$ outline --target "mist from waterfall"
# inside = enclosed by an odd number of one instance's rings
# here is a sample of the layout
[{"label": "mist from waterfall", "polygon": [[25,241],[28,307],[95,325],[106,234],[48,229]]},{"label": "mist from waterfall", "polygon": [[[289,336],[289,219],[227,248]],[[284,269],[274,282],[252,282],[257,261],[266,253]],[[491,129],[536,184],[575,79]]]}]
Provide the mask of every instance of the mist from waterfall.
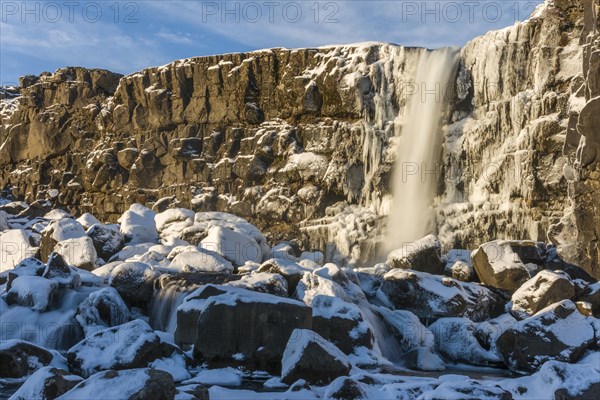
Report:
[{"label": "mist from waterfall", "polygon": [[388,217],[387,230],[384,246],[386,253],[435,231],[435,215],[432,207],[440,168],[439,164],[442,138],[440,120],[446,104],[452,92],[452,81],[458,64],[459,48],[444,48],[432,51],[424,50],[420,56],[414,81],[408,86],[405,95],[409,96],[403,116],[403,122],[398,143],[396,161],[392,178],[393,203]]}]

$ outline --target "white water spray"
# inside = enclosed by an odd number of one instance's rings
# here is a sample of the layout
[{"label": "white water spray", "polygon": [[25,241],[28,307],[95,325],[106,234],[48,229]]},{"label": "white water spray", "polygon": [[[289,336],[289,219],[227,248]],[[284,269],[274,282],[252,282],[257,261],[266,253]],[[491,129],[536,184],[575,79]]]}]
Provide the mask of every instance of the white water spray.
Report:
[{"label": "white water spray", "polygon": [[435,231],[435,216],[432,207],[439,171],[438,161],[440,157],[441,145],[440,120],[446,102],[451,94],[451,80],[455,73],[459,56],[459,50],[455,48],[446,48],[433,51],[424,50],[419,59],[416,75],[411,88],[406,110],[403,116],[404,121],[398,146],[396,164],[394,169],[392,182],[393,202],[388,221],[385,248],[386,252],[401,247],[403,243],[411,242]]}]

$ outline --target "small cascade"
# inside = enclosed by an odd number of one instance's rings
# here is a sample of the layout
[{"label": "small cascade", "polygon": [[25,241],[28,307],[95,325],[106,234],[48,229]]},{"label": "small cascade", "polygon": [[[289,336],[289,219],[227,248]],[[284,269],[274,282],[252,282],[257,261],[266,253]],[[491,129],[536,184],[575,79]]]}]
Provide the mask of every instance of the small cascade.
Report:
[{"label": "small cascade", "polygon": [[367,302],[361,300],[358,305],[367,321],[371,327],[375,336],[375,350],[378,350],[381,356],[382,356],[392,363],[398,363],[402,354],[401,349],[397,341],[385,326],[379,317],[372,310],[373,306]]},{"label": "small cascade", "polygon": [[392,180],[393,201],[387,223],[386,252],[400,247],[404,243],[411,242],[435,231],[435,215],[432,207],[440,168],[438,164],[441,153],[441,136],[440,121],[450,94],[451,80],[455,74],[459,57],[459,50],[455,48],[445,48],[433,51],[423,51],[419,59],[412,92],[403,115],[403,123],[397,149],[397,155]]},{"label": "small cascade", "polygon": [[187,287],[180,287],[176,282],[172,282],[164,288],[157,290],[150,305],[149,312],[149,324],[154,329],[171,333],[175,332],[177,321],[177,308],[182,304],[185,297],[194,290]]}]

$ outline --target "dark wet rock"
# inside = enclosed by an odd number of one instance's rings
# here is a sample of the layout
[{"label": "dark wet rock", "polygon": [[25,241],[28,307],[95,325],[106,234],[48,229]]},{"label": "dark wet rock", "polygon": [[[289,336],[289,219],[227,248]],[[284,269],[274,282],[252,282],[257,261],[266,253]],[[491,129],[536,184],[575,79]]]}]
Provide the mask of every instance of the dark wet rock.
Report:
[{"label": "dark wet rock", "polygon": [[108,260],[122,249],[124,245],[124,238],[118,227],[107,225],[94,224],[85,232],[91,239],[99,257],[100,257],[104,260]]},{"label": "dark wet rock", "polygon": [[55,399],[71,389],[84,379],[76,375],[69,374],[67,371],[53,367],[48,366],[39,369],[26,380],[18,391],[11,396],[10,400],[30,400],[34,399],[47,400],[51,400]]},{"label": "dark wet rock", "polygon": [[434,274],[442,274],[444,266],[441,259],[441,245],[437,237],[433,235],[429,235],[414,242],[404,244],[400,249],[395,250],[388,254],[387,263],[393,268],[411,269],[412,270]]},{"label": "dark wet rock", "polygon": [[125,302],[131,305],[143,308],[147,307],[152,299],[154,292],[154,285],[159,273],[152,267],[147,264],[138,262],[125,262],[115,267],[110,274],[109,284],[117,290]]},{"label": "dark wet rock", "polygon": [[53,357],[49,351],[43,348],[28,342],[20,340],[9,340],[0,342],[0,377],[7,378],[18,378],[26,376],[47,365],[52,361]]}]

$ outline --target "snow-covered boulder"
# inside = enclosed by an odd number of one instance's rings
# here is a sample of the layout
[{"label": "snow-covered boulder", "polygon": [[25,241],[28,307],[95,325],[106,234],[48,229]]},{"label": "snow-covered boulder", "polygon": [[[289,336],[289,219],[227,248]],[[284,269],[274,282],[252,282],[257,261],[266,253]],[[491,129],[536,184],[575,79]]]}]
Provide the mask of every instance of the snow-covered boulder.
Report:
[{"label": "snow-covered boulder", "polygon": [[535,399],[541,399],[546,398],[570,400],[593,400],[597,399],[600,392],[600,363],[590,364],[572,364],[556,361],[548,361],[541,366],[540,370],[529,376],[513,379],[509,379],[499,382],[499,385],[513,394],[514,398]]},{"label": "snow-covered boulder", "polygon": [[281,373],[281,381],[287,384],[291,384],[302,378],[309,383],[321,385],[328,384],[340,376],[346,376],[350,373],[351,365],[346,355],[340,351],[337,347],[312,330],[304,329],[295,329],[291,335],[283,353]]},{"label": "snow-covered boulder", "polygon": [[68,264],[82,269],[89,270],[94,269],[95,263],[98,256],[93,242],[91,238],[87,236],[63,240],[57,243],[54,250],[59,254],[62,255]]},{"label": "snow-covered boulder", "polygon": [[421,400],[459,399],[462,400],[468,399],[473,400],[485,399],[490,400],[494,399],[501,400],[511,400],[513,397],[509,392],[496,385],[492,385],[487,383],[472,379],[462,375],[448,375],[440,378],[440,384],[435,387],[435,389],[427,391],[417,398]]},{"label": "snow-covered boulder", "polygon": [[377,291],[383,282],[384,276],[390,269],[385,263],[379,263],[372,267],[364,268],[359,268],[355,269],[355,273],[359,282],[360,287],[367,297],[372,298],[376,296]]},{"label": "snow-covered boulder", "polygon": [[179,344],[194,344],[194,359],[205,362],[214,367],[242,365],[248,367],[254,367],[273,372],[280,370],[281,357],[292,331],[297,328],[311,328],[311,309],[299,301],[228,286],[205,285],[189,295],[177,309],[177,327],[175,333],[175,341]]},{"label": "snow-covered boulder", "polygon": [[91,238],[94,246],[99,257],[106,261],[108,261],[111,257],[122,249],[124,245],[124,238],[118,226],[98,224],[93,224],[86,231],[87,236]]},{"label": "snow-covered boulder", "polygon": [[466,317],[474,321],[478,321],[498,315],[502,312],[504,301],[498,294],[478,284],[462,282],[449,278],[426,273],[400,269],[393,269],[384,275],[384,281],[378,290],[377,297],[385,303],[397,309],[410,311],[422,319],[433,320],[444,317]]},{"label": "snow-covered boulder", "polygon": [[473,265],[480,280],[487,285],[513,292],[519,288],[523,283],[535,275],[542,267],[544,262],[545,248],[544,244],[531,241],[512,241],[496,240],[483,244],[472,253],[472,257]]},{"label": "snow-covered boulder", "polygon": [[294,261],[284,258],[271,258],[260,265],[257,271],[260,272],[276,273],[282,276],[286,279],[288,286],[289,293],[294,293],[298,284],[304,273],[309,271]]},{"label": "snow-covered boulder", "polygon": [[238,287],[258,292],[271,294],[283,297],[288,297],[288,285],[286,280],[281,275],[262,272],[255,272],[250,274],[242,276],[241,280],[232,281],[226,284],[230,286]]},{"label": "snow-covered boulder", "polygon": [[141,256],[147,252],[151,248],[157,244],[150,241],[150,243],[143,243],[128,245],[124,247],[119,251],[112,256],[108,261],[110,262],[117,261],[135,261]]},{"label": "snow-covered boulder", "polygon": [[578,360],[595,338],[594,329],[590,321],[579,312],[576,305],[571,300],[564,300],[547,307],[531,317],[520,321],[503,333],[498,339],[497,344],[506,365],[512,370],[520,372],[533,372],[539,369],[544,362],[551,360],[574,362]]},{"label": "snow-covered boulder", "polygon": [[470,257],[471,252],[467,250],[454,249],[447,252],[446,257],[446,262],[444,270],[444,273],[448,276],[459,281],[468,282],[476,280],[477,276]]},{"label": "snow-covered boulder", "polygon": [[117,266],[111,271],[109,279],[109,284],[116,289],[121,296],[128,304],[144,308],[149,304],[153,296],[154,290],[154,283],[159,275],[158,271],[146,264],[137,262],[126,262]]},{"label": "snow-covered boulder", "polygon": [[23,260],[12,269],[8,270],[1,274],[6,278],[6,290],[10,290],[12,283],[17,277],[22,276],[42,276],[43,273],[46,267],[46,265],[39,260],[32,257],[28,257]]},{"label": "snow-covered boulder", "polygon": [[600,316],[600,282],[596,282],[587,286],[584,290],[580,298],[581,301],[584,301],[589,303],[591,307],[593,312],[595,313],[597,317]]},{"label": "snow-covered boulder", "polygon": [[110,327],[121,325],[128,321],[130,317],[129,310],[119,294],[113,287],[107,287],[91,293],[78,305],[75,318],[82,327],[86,337],[100,330]]},{"label": "snow-covered boulder", "polygon": [[77,223],[78,221],[84,229],[87,230],[92,226],[95,225],[101,225],[101,222],[93,215],[87,212],[86,212],[76,219]]},{"label": "snow-covered boulder", "polygon": [[10,289],[6,295],[5,300],[8,305],[19,305],[24,307],[28,307],[36,311],[42,312],[57,306],[57,290],[59,286],[57,282],[42,277],[34,276],[20,276],[13,281]]},{"label": "snow-covered boulder", "polygon": [[148,367],[154,360],[170,357],[174,354],[181,353],[179,349],[173,345],[162,341],[146,322],[137,319],[125,324],[99,331],[92,335],[87,337],[77,344],[69,349],[67,353],[67,362],[70,370],[83,377],[87,377],[99,371],[113,369],[117,370]]},{"label": "snow-covered boulder", "polygon": [[356,304],[345,302],[339,298],[329,296],[319,295],[314,298],[312,302],[312,329],[324,338],[330,341],[346,354],[350,354],[354,352],[355,348],[360,347],[373,348],[374,336],[373,332],[361,310]]},{"label": "snow-covered boulder", "polygon": [[10,398],[10,400],[48,400],[55,399],[71,389],[84,379],[70,373],[64,370],[50,366],[46,366],[38,370],[29,377],[23,384]]},{"label": "snow-covered boulder", "polygon": [[25,230],[19,229],[11,229],[2,232],[0,235],[0,272],[8,270],[13,268],[26,258],[33,257],[36,255],[39,249],[33,245],[30,235]]},{"label": "snow-covered boulder", "polygon": [[360,288],[356,275],[352,273],[352,279],[350,279],[350,273],[332,263],[327,263],[322,267],[310,272],[305,273],[296,288],[295,297],[311,306],[313,298],[319,295],[325,295],[343,298],[344,301],[357,303],[361,301],[366,301],[366,297]]},{"label": "snow-covered boulder", "polygon": [[394,250],[388,254],[387,263],[393,268],[409,269],[417,271],[426,272],[433,274],[442,274],[444,266],[441,259],[441,245],[437,237],[433,235],[429,235],[425,237],[410,243],[405,243],[398,249]]},{"label": "snow-covered boulder", "polygon": [[60,219],[52,221],[42,232],[40,248],[40,256],[42,261],[46,261],[51,253],[55,251],[56,244],[61,241],[83,237],[85,236],[85,231],[80,223],[71,218]]},{"label": "snow-covered boulder", "polygon": [[52,362],[53,356],[49,351],[41,347],[25,341],[12,339],[13,340],[0,341],[0,378],[19,378],[30,374],[43,367],[48,365]]},{"label": "snow-covered boulder", "polygon": [[244,265],[248,261],[260,263],[263,256],[261,248],[257,242],[250,236],[225,227],[217,226],[213,226],[209,231],[207,237],[202,240],[200,246],[205,249],[216,252],[233,263],[236,267]]},{"label": "snow-covered boulder", "polygon": [[61,288],[74,288],[81,285],[82,281],[81,275],[77,271],[86,272],[86,271],[76,269],[76,268],[69,266],[64,258],[59,253],[51,253],[46,264],[46,267],[42,275],[45,279],[50,279],[58,283]]},{"label": "snow-covered boulder", "polygon": [[[492,366],[498,366],[503,364],[502,358],[496,348],[491,346],[491,343],[479,339],[486,332],[482,332],[478,329],[479,324],[473,322],[466,318],[441,318],[429,326],[429,330],[434,333],[436,350],[451,360],[475,365]],[[484,343],[487,344],[484,348]]]},{"label": "snow-covered boulder", "polygon": [[194,221],[195,213],[189,209],[181,208],[172,208],[156,214],[154,218],[156,227],[161,236],[166,235],[179,233],[185,228],[192,225]]},{"label": "snow-covered boulder", "polygon": [[351,378],[342,376],[337,378],[329,385],[325,391],[324,396],[325,399],[340,400],[363,400],[369,398],[362,387],[362,384]]},{"label": "snow-covered boulder", "polygon": [[525,318],[534,314],[540,310],[550,305],[565,299],[573,299],[575,295],[575,287],[569,276],[565,273],[561,271],[555,271],[543,270],[526,282],[516,291],[512,294],[512,300],[511,313],[521,319]]},{"label": "snow-covered boulder", "polygon": [[150,209],[138,203],[134,203],[130,207],[119,219],[120,226],[120,230],[128,244],[132,245],[151,242],[154,243],[158,242],[158,233],[154,219],[156,213]]},{"label": "snow-covered boulder", "polygon": [[234,269],[234,265],[229,261],[214,251],[193,246],[191,250],[181,252],[174,257],[171,262],[170,268],[173,269],[184,272],[201,272],[224,273],[232,273]]},{"label": "snow-covered boulder", "polygon": [[175,400],[176,390],[172,375],[164,371],[147,368],[140,368],[117,371],[113,370],[99,372],[89,377],[61,396],[56,400],[108,399],[149,400]]}]

